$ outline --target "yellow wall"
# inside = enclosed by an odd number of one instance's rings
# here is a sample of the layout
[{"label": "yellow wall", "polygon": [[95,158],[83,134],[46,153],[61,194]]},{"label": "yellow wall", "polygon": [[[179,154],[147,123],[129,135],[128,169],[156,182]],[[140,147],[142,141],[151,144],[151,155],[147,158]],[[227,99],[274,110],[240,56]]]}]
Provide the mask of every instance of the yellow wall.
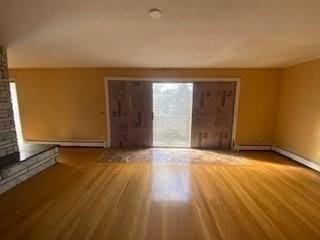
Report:
[{"label": "yellow wall", "polygon": [[276,145],[286,149],[292,152],[303,156],[310,160],[320,162],[320,59],[284,69],[281,84],[281,88],[277,129]]},{"label": "yellow wall", "polygon": [[214,77],[218,78],[241,77],[241,83],[236,144],[252,144],[257,145],[272,144],[274,140],[277,108],[280,86],[281,70],[277,69],[136,69],[114,68],[68,68],[64,69],[16,69],[10,70],[11,77],[16,79],[22,121],[23,133],[26,140],[58,140],[62,141],[73,140],[102,140],[106,139],[104,76],[150,77]]},{"label": "yellow wall", "polygon": [[64,70],[23,70],[10,72],[12,77],[16,77],[17,92],[23,132],[23,135],[26,140],[94,140],[104,139],[105,135],[105,107],[104,84],[102,78],[94,71],[77,71],[66,69]]}]

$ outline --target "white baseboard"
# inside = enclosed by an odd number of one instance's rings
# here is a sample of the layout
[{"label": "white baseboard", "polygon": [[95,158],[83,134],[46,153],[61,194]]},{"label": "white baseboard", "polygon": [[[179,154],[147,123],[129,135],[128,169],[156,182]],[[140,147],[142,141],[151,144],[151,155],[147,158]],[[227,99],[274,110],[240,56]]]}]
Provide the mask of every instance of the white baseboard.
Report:
[{"label": "white baseboard", "polygon": [[320,172],[320,164],[315,163],[303,157],[289,151],[279,147],[275,146],[273,146],[272,149],[274,151],[291,159],[299,163],[317,171]]},{"label": "white baseboard", "polygon": [[241,151],[241,150],[248,151],[250,150],[255,151],[268,151],[272,150],[272,146],[270,145],[237,145],[235,148],[236,150]]},{"label": "white baseboard", "polygon": [[107,146],[105,142],[101,141],[102,142],[96,142],[74,141],[40,141],[28,140],[23,141],[28,144],[55,144],[60,146],[64,146],[87,147],[105,147]]}]

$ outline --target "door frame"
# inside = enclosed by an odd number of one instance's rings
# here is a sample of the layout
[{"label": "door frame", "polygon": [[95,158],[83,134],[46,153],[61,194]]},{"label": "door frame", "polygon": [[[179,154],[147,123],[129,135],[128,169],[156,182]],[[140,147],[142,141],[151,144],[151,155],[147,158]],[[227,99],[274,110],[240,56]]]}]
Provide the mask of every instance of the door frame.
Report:
[{"label": "door frame", "polygon": [[109,80],[116,81],[145,81],[170,83],[171,82],[186,82],[190,83],[199,82],[236,82],[235,103],[234,105],[232,131],[231,146],[231,150],[238,150],[237,146],[235,143],[237,127],[240,90],[241,78],[210,78],[206,77],[202,78],[184,77],[144,77],[122,77],[108,76],[104,78],[105,91],[106,123],[107,128],[106,137],[105,144],[104,144],[106,148],[111,146],[111,133],[110,135],[111,129],[110,123],[109,108],[109,101],[108,82]]}]

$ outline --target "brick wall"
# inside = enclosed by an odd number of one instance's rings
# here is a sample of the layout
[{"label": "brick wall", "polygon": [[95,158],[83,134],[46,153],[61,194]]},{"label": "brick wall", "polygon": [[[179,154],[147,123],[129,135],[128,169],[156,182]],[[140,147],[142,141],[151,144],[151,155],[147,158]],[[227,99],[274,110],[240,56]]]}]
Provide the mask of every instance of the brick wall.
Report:
[{"label": "brick wall", "polygon": [[14,123],[12,106],[10,96],[9,78],[8,75],[7,57],[6,50],[0,47],[0,157],[5,156],[18,151],[18,148],[15,128]]}]

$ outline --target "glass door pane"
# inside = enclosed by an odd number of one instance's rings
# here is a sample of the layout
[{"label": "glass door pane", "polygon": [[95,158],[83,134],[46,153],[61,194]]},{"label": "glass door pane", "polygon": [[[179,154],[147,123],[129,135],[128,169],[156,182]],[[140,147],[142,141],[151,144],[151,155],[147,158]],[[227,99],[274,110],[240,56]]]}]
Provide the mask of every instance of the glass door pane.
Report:
[{"label": "glass door pane", "polygon": [[160,147],[190,147],[191,143],[191,123],[192,109],[193,87],[193,83],[153,83],[153,114],[154,119],[153,124],[153,146]]}]

